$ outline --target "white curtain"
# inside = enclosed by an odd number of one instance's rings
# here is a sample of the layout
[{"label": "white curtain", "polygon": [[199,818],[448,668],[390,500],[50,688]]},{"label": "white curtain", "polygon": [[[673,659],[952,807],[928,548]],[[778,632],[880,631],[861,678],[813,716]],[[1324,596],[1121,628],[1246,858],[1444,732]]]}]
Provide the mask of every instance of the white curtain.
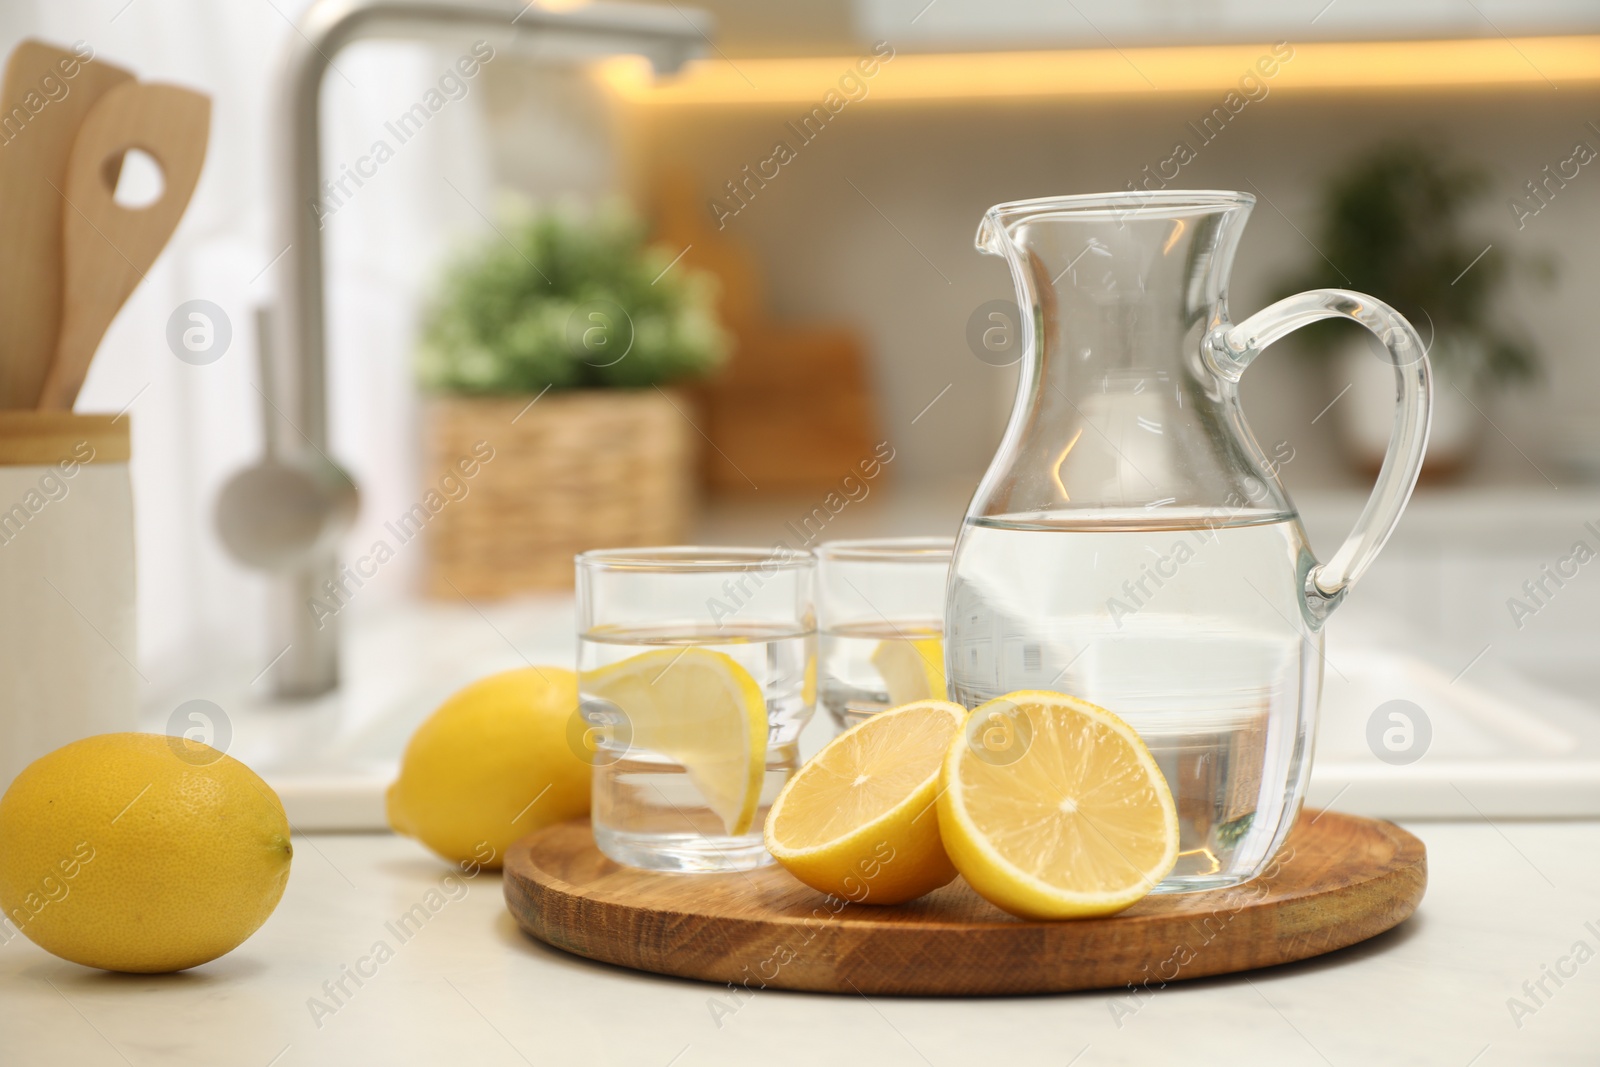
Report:
[{"label": "white curtain", "polygon": [[[211,685],[238,690],[267,662],[263,579],[226,558],[212,530],[212,504],[227,475],[256,458],[261,444],[253,307],[272,298],[275,282],[268,134],[281,51],[306,0],[223,3],[210,0],[9,0],[0,16],[5,51],[26,35],[65,45],[85,40],[99,58],[130,68],[144,79],[177,83],[212,95],[213,113],[209,153],[196,193],[173,239],[107,334],[79,401],[79,411],[128,411],[132,419],[139,569],[140,661],[152,683],[146,703],[169,699],[164,689],[195,688],[203,664]],[[370,543],[383,520],[409,507],[416,492],[414,408],[410,354],[419,305],[449,243],[484,226],[476,209],[492,210],[480,105],[485,94],[481,79],[436,115],[327,224],[333,450],[363,487],[362,517],[351,543]],[[368,152],[386,122],[419,100],[464,47],[370,42],[338,55],[324,90],[324,162],[334,168]],[[191,299],[211,300],[227,312],[234,332],[230,350],[214,364],[194,367],[175,358],[165,345],[166,320],[177,305]],[[362,593],[367,611],[403,594],[418,560],[402,558]]]}]

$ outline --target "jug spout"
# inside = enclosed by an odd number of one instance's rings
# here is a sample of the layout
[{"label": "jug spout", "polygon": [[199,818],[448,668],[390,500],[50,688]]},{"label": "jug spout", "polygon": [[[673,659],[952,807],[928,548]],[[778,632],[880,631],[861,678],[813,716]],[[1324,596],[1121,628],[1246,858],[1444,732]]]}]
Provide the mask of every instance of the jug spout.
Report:
[{"label": "jug spout", "polygon": [[1037,354],[1047,356],[1064,343],[1095,359],[1154,360],[1179,357],[1183,334],[1224,310],[1233,252],[1255,198],[1242,192],[1162,192],[1026,200],[994,206],[983,217],[976,240],[978,250],[1007,259],[1024,306],[1043,311],[1059,332],[1042,334]]},{"label": "jug spout", "polygon": [[997,215],[999,205],[986,213],[980,222],[975,241],[976,249],[987,254],[1004,257],[1008,251],[1010,238],[1004,223]]}]

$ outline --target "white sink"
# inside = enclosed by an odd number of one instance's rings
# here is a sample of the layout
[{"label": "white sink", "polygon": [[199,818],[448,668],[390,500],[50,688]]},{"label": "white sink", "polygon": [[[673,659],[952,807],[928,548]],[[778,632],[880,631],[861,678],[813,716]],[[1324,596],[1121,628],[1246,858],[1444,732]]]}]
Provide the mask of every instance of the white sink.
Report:
[{"label": "white sink", "polygon": [[[1419,652],[1420,638],[1381,632],[1380,623],[1355,613],[1335,620],[1329,643],[1321,720],[1308,804],[1394,818],[1600,815],[1600,711],[1528,681],[1493,661],[1477,664],[1457,678]],[[346,685],[339,695],[308,705],[275,705],[247,692],[200,692],[225,709],[230,753],[252,766],[277,789],[298,829],[383,829],[383,796],[408,737],[428,712],[453,690],[486,673],[532,663],[572,663],[574,654],[572,601],[567,597],[547,597],[488,607],[419,604],[354,621],[348,636]],[[1368,721],[1378,707],[1395,700],[1410,701],[1428,720],[1432,736],[1422,757],[1407,765],[1388,765],[1375,755],[1367,740]],[[831,735],[826,716],[816,716],[802,738],[802,754],[812,753]],[[148,728],[166,730],[166,721],[153,721]]]},{"label": "white sink", "polygon": [[[1590,694],[1600,691],[1600,570],[1570,582],[1535,617],[1518,626],[1507,613],[1507,599],[1580,537],[1600,511],[1600,492],[1457,490],[1415,497],[1398,532],[1330,626],[1321,721],[1308,803],[1394,818],[1600,816],[1600,708]],[[366,602],[353,604],[346,622],[345,682],[340,694],[309,705],[276,706],[233,680],[260,669],[235,663],[216,667],[211,677],[156,688],[147,728],[182,733],[170,710],[197,696],[215,702],[232,731],[228,749],[275,784],[300,829],[382,828],[382,795],[412,729],[451,691],[487,673],[527,664],[573,663],[575,647],[571,596],[550,596],[492,605],[410,602],[370,610]],[[875,493],[872,504],[843,512],[827,536],[894,536],[943,530],[959,515],[970,485],[937,492]],[[788,517],[806,510],[798,499],[764,494],[762,504],[712,507],[696,535],[702,543],[761,543]],[[1433,734],[1422,757],[1406,765],[1387,765],[1369,747],[1366,727],[1375,710],[1396,699],[1409,702],[1425,714]],[[1327,552],[1342,538],[1366,499],[1362,492],[1308,494],[1301,507],[1314,546]],[[802,755],[814,752],[832,733],[825,716],[816,716],[801,740]]]},{"label": "white sink", "polygon": [[[1308,804],[1391,818],[1600,816],[1600,711],[1494,664],[1475,665],[1469,674],[1455,679],[1436,663],[1396,647],[1340,641],[1337,630],[1327,652],[1321,717]],[[1417,708],[1432,730],[1425,749],[1414,762],[1396,766],[1377,758],[1368,725],[1377,712],[1381,729],[1410,730],[1413,745],[1420,737]],[[1396,747],[1405,748],[1405,733],[1395,734]],[[1406,718],[1389,719],[1391,710]]]},{"label": "white sink", "polygon": [[575,661],[573,606],[571,596],[530,598],[477,607],[461,603],[414,602],[347,619],[343,656],[344,677],[339,691],[312,702],[278,703],[264,696],[265,683],[242,687],[234,681],[245,673],[235,665],[218,666],[212,675],[184,683],[180,691],[164,690],[147,703],[146,729],[181,734],[188,724],[168,716],[174,706],[197,697],[211,701],[221,725],[213,731],[229,753],[257,771],[280,793],[292,824],[299,830],[361,830],[386,828],[382,798],[407,740],[419,723],[453,691],[489,673],[528,665],[569,664]]}]

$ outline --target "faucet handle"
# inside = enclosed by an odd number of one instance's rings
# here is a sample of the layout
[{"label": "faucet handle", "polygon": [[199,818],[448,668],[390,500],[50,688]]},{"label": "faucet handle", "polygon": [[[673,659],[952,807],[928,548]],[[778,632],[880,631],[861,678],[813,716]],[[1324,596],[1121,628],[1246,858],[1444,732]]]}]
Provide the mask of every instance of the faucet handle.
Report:
[{"label": "faucet handle", "polygon": [[220,493],[215,508],[215,526],[225,548],[239,562],[265,571],[280,571],[301,565],[316,555],[330,553],[353,524],[359,507],[359,492],[352,478],[327,456],[310,448],[296,449],[286,447],[280,423],[287,420],[278,403],[271,346],[274,340],[272,311],[269,305],[258,305],[254,313],[260,383],[255,387],[261,399],[263,454],[260,461],[231,475]]}]

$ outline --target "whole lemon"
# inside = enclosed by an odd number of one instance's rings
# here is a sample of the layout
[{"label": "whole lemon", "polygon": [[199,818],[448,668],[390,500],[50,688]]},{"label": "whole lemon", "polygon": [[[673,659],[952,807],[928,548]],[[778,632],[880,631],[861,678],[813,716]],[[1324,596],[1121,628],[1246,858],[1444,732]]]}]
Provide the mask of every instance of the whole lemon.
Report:
[{"label": "whole lemon", "polygon": [[510,843],[550,823],[589,813],[591,769],[568,734],[578,707],[577,680],[572,671],[546,667],[504,671],[472,683],[449,697],[414,733],[403,754],[399,775],[387,793],[387,814],[392,829],[418,840],[447,860],[498,868]]},{"label": "whole lemon", "polygon": [[137,733],[98,735],[71,743],[33,762],[14,780],[0,802],[0,904],[5,918],[46,951],[80,964],[109,970],[148,973],[177,971],[206,963],[236,948],[266,921],[284,893],[291,865],[290,828],[281,802],[268,785],[241,763],[205,745],[183,738]]}]

